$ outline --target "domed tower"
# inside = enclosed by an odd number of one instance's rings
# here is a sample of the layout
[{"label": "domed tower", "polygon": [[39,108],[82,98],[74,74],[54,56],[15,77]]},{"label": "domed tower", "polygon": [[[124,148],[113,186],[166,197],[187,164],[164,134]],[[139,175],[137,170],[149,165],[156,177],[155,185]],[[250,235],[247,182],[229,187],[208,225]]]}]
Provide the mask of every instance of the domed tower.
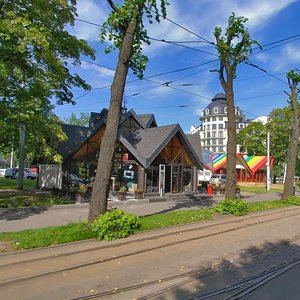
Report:
[{"label": "domed tower", "polygon": [[[226,97],[224,93],[218,93],[212,100],[210,104],[203,110],[200,120],[202,122],[200,132],[201,143],[204,149],[216,153],[226,153],[227,137],[227,106]],[[244,128],[247,124],[245,117],[240,109],[237,106],[235,109],[237,132],[240,129]]]}]

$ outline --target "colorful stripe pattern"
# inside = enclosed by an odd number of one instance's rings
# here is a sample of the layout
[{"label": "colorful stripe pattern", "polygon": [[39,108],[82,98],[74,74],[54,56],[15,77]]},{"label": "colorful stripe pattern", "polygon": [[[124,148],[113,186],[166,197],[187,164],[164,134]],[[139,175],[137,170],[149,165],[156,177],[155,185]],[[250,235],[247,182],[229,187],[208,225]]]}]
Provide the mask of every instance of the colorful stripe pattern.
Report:
[{"label": "colorful stripe pattern", "polygon": [[253,173],[254,173],[260,169],[261,167],[267,163],[267,156],[244,156],[245,159],[248,165],[252,172]]},{"label": "colorful stripe pattern", "polygon": [[[248,169],[249,172],[250,170],[252,174],[256,172],[263,166],[267,163],[267,156],[242,156],[241,154],[237,154],[237,160],[239,160],[242,165]],[[213,171],[214,173],[226,165],[227,161],[227,155],[225,154],[220,154],[212,157],[213,165]],[[271,156],[270,161],[270,167],[272,167],[274,159]]]},{"label": "colorful stripe pattern", "polygon": [[212,157],[213,163],[213,168],[214,172],[219,169],[226,165],[227,161],[227,155],[225,154],[218,154],[220,155],[216,155]]}]

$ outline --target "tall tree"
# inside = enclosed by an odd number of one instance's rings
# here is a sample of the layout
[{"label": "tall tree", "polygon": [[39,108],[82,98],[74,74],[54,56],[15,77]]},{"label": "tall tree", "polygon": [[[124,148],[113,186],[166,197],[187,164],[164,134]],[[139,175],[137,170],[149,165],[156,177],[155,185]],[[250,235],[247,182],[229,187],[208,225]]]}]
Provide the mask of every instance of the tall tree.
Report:
[{"label": "tall tree", "polygon": [[282,197],[284,199],[289,196],[293,195],[293,185],[297,156],[299,140],[299,119],[298,98],[299,94],[300,90],[299,91],[298,85],[300,81],[300,74],[298,70],[292,70],[287,73],[288,82],[290,89],[290,93],[286,92],[289,97],[289,103],[292,110],[293,116],[292,129],[292,133],[290,141],[288,150],[287,163],[287,167],[284,185],[284,189]]},{"label": "tall tree", "polygon": [[[66,30],[66,26],[73,26],[76,14],[76,0],[16,0],[12,1],[2,0],[0,4],[0,120],[1,124],[0,135],[1,146],[9,149],[14,145],[18,145],[18,131],[20,126],[26,125],[26,149],[30,143],[31,148],[35,147],[35,153],[42,153],[38,151],[43,149],[46,157],[55,156],[54,149],[49,141],[64,138],[57,118],[51,113],[51,99],[55,97],[58,103],[73,102],[72,87],[78,87],[88,90],[89,86],[79,75],[70,71],[69,65],[80,65],[80,56],[85,55],[94,59],[94,50],[89,47],[86,41],[78,39]],[[49,134],[49,129],[54,136]]]},{"label": "tall tree", "polygon": [[267,134],[266,127],[263,123],[259,122],[251,122],[250,124],[240,131],[237,135],[237,141],[241,146],[241,152],[245,153],[248,155],[265,155],[267,150],[266,149],[266,138]]},{"label": "tall tree", "polygon": [[107,210],[107,201],[109,190],[111,173],[118,130],[122,101],[128,69],[131,68],[134,74],[142,79],[148,58],[142,54],[142,43],[149,44],[150,42],[143,24],[143,15],[145,14],[148,18],[151,24],[153,21],[153,14],[159,23],[160,17],[157,2],[160,2],[160,9],[163,17],[166,17],[166,10],[167,0],[124,0],[122,6],[118,6],[111,0],[106,0],[113,11],[109,16],[107,21],[103,24],[103,28],[101,34],[103,42],[106,36],[114,44],[105,51],[109,52],[113,49],[119,49],[119,55],[116,70],[111,88],[111,95],[106,127],[105,132],[101,146],[94,185],[91,200],[89,214],[90,223]]},{"label": "tall tree", "polygon": [[88,126],[89,124],[90,114],[88,113],[80,112],[80,114],[78,118],[75,113],[72,113],[69,118],[65,118],[64,120],[65,120],[67,124],[71,125],[84,126]]},{"label": "tall tree", "polygon": [[245,29],[244,24],[248,19],[243,17],[236,17],[234,12],[229,18],[225,34],[222,37],[222,30],[219,26],[215,28],[214,34],[216,41],[216,46],[220,62],[220,67],[217,71],[219,75],[219,79],[226,95],[227,101],[228,136],[227,149],[227,176],[225,194],[225,199],[232,199],[236,198],[236,123],[234,97],[234,88],[233,84],[236,76],[236,68],[240,63],[248,60],[249,53],[251,53],[252,45],[254,44],[258,45],[257,41],[252,39],[247,29]]}]

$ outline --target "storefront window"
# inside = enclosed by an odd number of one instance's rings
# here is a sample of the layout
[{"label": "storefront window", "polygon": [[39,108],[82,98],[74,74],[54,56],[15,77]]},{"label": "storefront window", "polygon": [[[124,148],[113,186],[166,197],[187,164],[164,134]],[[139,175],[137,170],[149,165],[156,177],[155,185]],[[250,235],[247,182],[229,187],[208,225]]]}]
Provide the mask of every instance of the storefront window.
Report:
[{"label": "storefront window", "polygon": [[193,190],[193,181],[192,183],[193,177],[193,169],[191,168],[186,167],[184,168],[183,169],[183,191],[186,192],[192,192]]},{"label": "storefront window", "polygon": [[149,193],[155,192],[159,192],[158,185],[159,171],[159,167],[157,166],[153,166],[152,164],[146,171],[146,192]]}]

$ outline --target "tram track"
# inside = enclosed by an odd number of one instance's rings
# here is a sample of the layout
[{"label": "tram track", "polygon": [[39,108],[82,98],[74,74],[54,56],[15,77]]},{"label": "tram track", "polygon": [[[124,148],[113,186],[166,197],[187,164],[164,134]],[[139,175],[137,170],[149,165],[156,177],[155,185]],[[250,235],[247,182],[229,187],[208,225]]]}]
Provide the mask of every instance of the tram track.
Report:
[{"label": "tram track", "polygon": [[[196,226],[195,228],[184,230],[184,227],[180,228],[171,234],[164,234],[159,235],[132,241],[129,243],[124,243],[121,245],[128,245],[134,242],[135,246],[138,250],[125,253],[121,253],[98,259],[92,259],[92,252],[95,257],[99,257],[102,250],[107,250],[107,247],[101,247],[83,252],[79,251],[68,255],[64,253],[62,256],[44,256],[38,259],[32,260],[15,262],[11,264],[3,264],[0,268],[0,272],[3,274],[8,274],[11,267],[14,266],[13,271],[6,278],[2,276],[2,280],[0,282],[0,286],[2,286],[43,277],[54,274],[88,267],[94,265],[112,261],[152,251],[185,243],[236,231],[250,226],[254,226],[292,217],[299,215],[299,208],[294,208],[291,210],[284,210],[285,216],[282,211],[278,211],[266,214],[256,216],[252,215],[252,218],[242,218],[229,222],[218,223],[214,226],[202,226],[200,229]],[[34,273],[21,274],[23,272],[18,272],[18,268],[21,270],[28,268],[34,268],[33,264],[37,265],[42,261],[47,265],[52,267],[54,261],[60,258],[67,264],[65,266],[55,267],[51,269]],[[72,263],[71,255],[76,260],[78,260],[78,255],[88,253],[89,259],[87,262],[85,254],[85,261],[76,264]],[[161,243],[151,247],[147,242],[154,241]],[[171,242],[167,240],[172,236],[176,235],[176,240]],[[222,230],[218,228],[225,225],[230,227]],[[213,230],[209,233],[202,232],[206,230]],[[185,234],[193,235],[185,238]],[[70,261],[65,261],[67,255]],[[280,215],[275,220],[273,219],[278,215]],[[15,272],[20,275],[15,276]],[[192,234],[198,234],[195,236]],[[141,244],[146,243],[146,245]]]},{"label": "tram track", "polygon": [[[285,273],[296,266],[300,264],[300,257],[297,257],[286,263],[281,263],[270,269],[253,276],[251,276],[227,286],[189,298],[191,300],[200,300],[209,299],[218,296],[222,296],[222,299],[227,300],[233,300],[242,299],[242,297],[248,294],[277,277]],[[106,297],[125,293],[129,291],[134,291],[149,286],[161,285],[162,283],[171,282],[177,279],[184,279],[178,283],[172,284],[144,296],[135,298],[137,300],[147,300],[162,295],[166,292],[177,289],[196,280],[200,280],[206,277],[211,276],[221,271],[224,271],[226,267],[215,268],[209,267],[204,269],[190,271],[176,275],[158,279],[145,283],[132,285],[102,292],[95,293],[91,295],[87,295],[74,298],[70,300],[77,300],[100,299]],[[244,263],[248,260],[261,255],[265,254],[265,253],[288,244],[290,240],[276,245],[276,246],[267,250],[263,250],[239,261],[239,263]],[[300,240],[300,234],[292,240],[296,241]],[[232,292],[232,294],[225,296],[227,294]]]}]

